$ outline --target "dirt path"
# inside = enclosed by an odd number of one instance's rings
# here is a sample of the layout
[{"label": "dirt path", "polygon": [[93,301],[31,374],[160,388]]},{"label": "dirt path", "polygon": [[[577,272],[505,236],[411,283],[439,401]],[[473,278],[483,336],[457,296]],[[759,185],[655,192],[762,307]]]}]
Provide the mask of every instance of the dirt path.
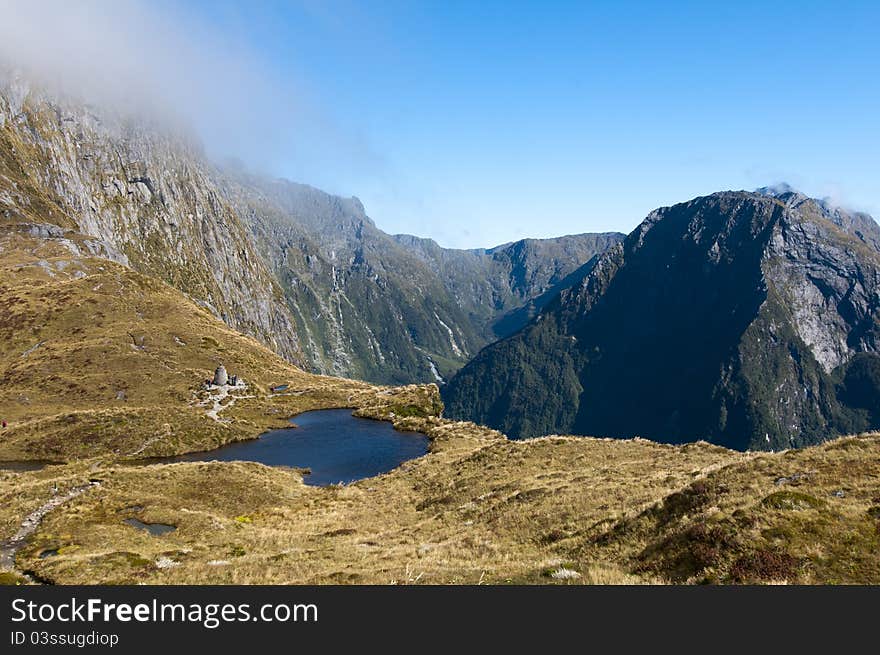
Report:
[{"label": "dirt path", "polygon": [[[217,387],[212,387],[209,391],[209,395],[207,399],[198,403],[198,406],[207,407],[211,407],[206,411],[206,415],[218,423],[225,424],[232,420],[220,418],[219,414],[220,412],[233,406],[237,400],[241,399],[254,398],[254,395],[234,395],[229,392],[236,390],[246,390],[248,386],[242,385],[235,387],[231,387],[227,385]],[[229,402],[224,405],[223,402],[228,396]]]},{"label": "dirt path", "polygon": [[24,546],[28,538],[34,533],[45,516],[50,512],[93,487],[99,486],[99,482],[92,482],[72,488],[65,494],[55,496],[43,505],[29,514],[21,524],[17,533],[10,539],[0,543],[0,570],[15,570],[15,554]]},{"label": "dirt path", "polygon": [[[234,395],[233,391],[246,391],[248,387],[245,383],[234,387],[229,385],[217,386],[211,386],[207,388],[208,398],[199,401],[196,395],[191,404],[196,407],[206,407],[206,415],[216,422],[225,425],[229,424],[233,420],[220,417],[220,412],[232,407],[237,400],[258,397],[254,395]],[[134,457],[142,453],[155,443],[171,435],[170,427],[166,426],[164,432],[147,439],[139,448],[127,454],[130,457]],[[228,397],[228,402],[223,403]]]},{"label": "dirt path", "polygon": [[164,424],[162,432],[155,435],[146,440],[140,447],[128,454],[129,457],[134,457],[141,454],[149,447],[155,443],[172,435],[170,424]]}]

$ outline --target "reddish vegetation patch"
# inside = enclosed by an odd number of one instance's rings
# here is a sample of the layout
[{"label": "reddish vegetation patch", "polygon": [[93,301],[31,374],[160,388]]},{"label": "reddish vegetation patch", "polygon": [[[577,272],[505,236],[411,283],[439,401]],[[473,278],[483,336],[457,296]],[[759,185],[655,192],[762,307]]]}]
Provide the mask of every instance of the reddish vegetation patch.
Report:
[{"label": "reddish vegetation patch", "polygon": [[722,559],[724,554],[736,547],[736,539],[733,531],[719,525],[709,527],[704,523],[698,523],[687,530],[685,534],[686,553],[692,563],[694,573],[699,573],[707,568],[717,566]]},{"label": "reddish vegetation patch", "polygon": [[738,559],[733,565],[730,571],[730,577],[732,581],[742,583],[785,580],[794,576],[799,561],[785,551],[762,549],[750,553]]}]

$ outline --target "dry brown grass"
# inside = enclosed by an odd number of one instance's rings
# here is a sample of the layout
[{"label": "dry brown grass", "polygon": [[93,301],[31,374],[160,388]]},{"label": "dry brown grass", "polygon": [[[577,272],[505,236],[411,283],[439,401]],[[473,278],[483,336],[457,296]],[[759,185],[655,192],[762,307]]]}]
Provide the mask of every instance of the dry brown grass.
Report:
[{"label": "dry brown grass", "polygon": [[[169,286],[103,259],[76,256],[59,240],[35,240],[8,229],[0,238],[0,417],[11,423],[0,435],[0,459],[51,459],[59,461],[105,455],[121,457],[135,453],[142,457],[214,448],[226,442],[254,437],[267,428],[284,426],[286,417],[311,409],[348,406],[376,415],[403,409],[423,413],[439,401],[435,386],[386,389],[355,381],[309,374],[284,361],[259,343],[233,330]],[[249,389],[238,392],[236,403],[221,411],[222,424],[210,418],[198,403],[204,397],[199,386],[220,362],[245,379]],[[291,386],[284,394],[270,394],[269,387],[283,382]],[[86,238],[70,232],[67,240],[80,243]]]},{"label": "dry brown grass", "polygon": [[[652,573],[679,582],[761,583],[779,581],[839,584],[880,582],[880,434],[838,439],[819,446],[801,450],[756,456],[734,466],[723,467],[630,521],[620,524],[606,536],[607,544],[624,543],[635,551],[631,560],[635,571]],[[594,543],[591,548],[605,549],[606,543]]]},{"label": "dry brown grass", "polygon": [[[82,258],[64,269],[83,271],[81,278],[61,270],[56,263],[73,259],[62,246],[7,235],[0,250],[0,413],[14,424],[0,436],[0,459],[52,457],[70,462],[36,472],[0,472],[0,540],[14,535],[24,517],[56,494],[96,478],[102,483],[50,513],[18,556],[17,565],[42,580],[58,583],[464,583],[605,584],[727,582],[880,583],[880,436],[848,438],[800,451],[759,455],[733,452],[703,443],[672,447],[649,442],[552,436],[518,443],[474,424],[441,420],[435,386],[389,388],[307,374],[230,329],[168,287],[99,259]],[[250,463],[187,463],[139,466],[125,463],[128,456],[178,453],[254,436],[302,410],[349,406],[363,415],[394,420],[397,428],[424,431],[431,439],[431,453],[389,473],[346,486],[307,487],[296,471]],[[199,383],[220,360],[251,383],[248,394],[220,414],[231,422],[219,425],[193,404]],[[123,523],[131,517],[176,525],[176,531],[156,537]],[[269,394],[268,386],[282,381],[291,385],[286,395]],[[53,277],[34,262],[52,263]],[[126,389],[125,401],[115,399],[119,387]],[[50,548],[59,554],[41,559],[39,555]]]},{"label": "dry brown grass", "polygon": [[[98,476],[104,483],[51,514],[19,558],[19,565],[46,580],[61,583],[451,583],[622,584],[668,582],[878,583],[880,576],[878,540],[880,480],[880,436],[850,438],[797,452],[755,455],[729,452],[703,444],[675,447],[646,442],[554,437],[513,443],[472,424],[422,418],[422,429],[434,437],[433,452],[388,474],[342,487],[305,487],[298,472],[250,463],[186,463],[140,467],[78,463],[30,473],[6,474],[0,482],[3,530],[9,533],[18,517],[37,505],[55,479],[65,488]],[[178,526],[174,532],[156,538],[122,523],[128,516]],[[551,574],[563,567],[581,576],[559,580]],[[796,490],[793,502],[783,502],[773,495]],[[40,551],[59,548],[59,555],[39,560]],[[776,480],[806,472],[810,476],[776,484]],[[176,563],[165,569],[155,564],[163,556]]]}]

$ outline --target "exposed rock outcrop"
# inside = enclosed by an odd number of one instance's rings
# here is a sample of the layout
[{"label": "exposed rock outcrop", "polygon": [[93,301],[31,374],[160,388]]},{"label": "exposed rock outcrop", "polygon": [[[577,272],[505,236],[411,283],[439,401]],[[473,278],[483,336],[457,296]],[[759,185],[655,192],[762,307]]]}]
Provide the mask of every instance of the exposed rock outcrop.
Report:
[{"label": "exposed rock outcrop", "polygon": [[405,235],[390,236],[377,228],[357,198],[340,198],[306,185],[228,172],[222,185],[229,201],[250,228],[261,253],[279,279],[300,335],[303,349],[316,371],[386,383],[441,380],[453,374],[468,358],[503,332],[520,326],[557,291],[577,279],[572,275],[593,257],[624,237],[618,233],[577,235],[545,240],[526,240],[488,250],[457,250],[443,248],[431,240]]},{"label": "exposed rock outcrop", "polygon": [[182,132],[143,117],[127,117],[49,93],[13,74],[4,74],[0,83],[0,221],[46,232],[46,238],[63,238],[65,229],[88,235],[101,255],[171,284],[233,327],[258,339],[286,358],[318,372],[385,383],[427,382],[447,378],[475,352],[501,334],[520,326],[587,261],[623,235],[580,235],[544,241],[531,240],[486,251],[454,251],[416,237],[391,237],[375,227],[357,198],[340,198],[305,185],[219,170],[207,162],[199,144]]},{"label": "exposed rock outcrop", "polygon": [[880,327],[880,254],[875,246],[877,224],[787,190],[780,193],[723,192],[653,212],[623,243],[602,255],[581,283],[564,292],[528,326],[510,338],[486,348],[451,381],[444,393],[449,415],[480,421],[518,437],[556,432],[645,438],[677,442],[705,439],[731,447],[773,449],[807,445],[837,435],[880,427],[878,334]]},{"label": "exposed rock outcrop", "polygon": [[127,119],[46,92],[13,75],[0,76],[0,220],[37,226],[28,229],[56,231],[67,227],[92,236],[107,257],[164,280],[209,307],[229,325],[254,336],[293,362],[303,362],[294,325],[274,277],[254,250],[246,230],[217,187],[199,146],[186,137],[143,119]]}]

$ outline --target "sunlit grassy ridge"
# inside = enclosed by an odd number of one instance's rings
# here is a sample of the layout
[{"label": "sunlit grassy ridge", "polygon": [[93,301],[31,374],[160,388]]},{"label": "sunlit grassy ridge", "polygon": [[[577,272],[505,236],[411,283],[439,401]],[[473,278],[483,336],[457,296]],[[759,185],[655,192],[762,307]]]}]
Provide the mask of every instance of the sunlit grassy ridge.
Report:
[{"label": "sunlit grassy ridge", "polygon": [[[23,571],[40,581],[59,583],[584,583],[743,582],[880,583],[880,436],[849,437],[808,449],[774,454],[739,453],[702,443],[671,447],[647,441],[557,437],[518,442],[478,425],[442,419],[434,385],[387,388],[309,374],[291,366],[254,341],[235,332],[172,288],[102,259],[71,254],[84,236],[36,240],[14,229],[0,239],[0,414],[12,423],[0,436],[0,458],[45,458],[70,462],[33,472],[0,471],[0,541],[15,535],[25,517],[57,495],[96,480],[101,482],[48,514],[16,557],[17,571],[1,574],[4,581],[21,581]],[[398,427],[422,431],[432,439],[430,453],[387,474],[342,487],[304,486],[300,472],[252,463],[187,463],[139,466],[130,459],[208,448],[236,439],[251,438],[303,410],[335,406],[356,408],[363,415],[393,419]],[[208,416],[199,385],[220,361],[247,380],[248,389],[218,413],[219,422]],[[177,527],[159,538],[123,523],[131,517]],[[285,394],[271,394],[270,385],[289,383]]]},{"label": "sunlit grassy ridge", "polygon": [[[92,456],[160,455],[210,448],[234,440],[253,437],[268,427],[284,425],[283,418],[302,411],[324,407],[381,408],[407,404],[412,393],[416,404],[436,402],[435,388],[430,386],[392,390],[349,380],[312,375],[292,366],[254,340],[231,329],[170,286],[101,258],[73,256],[69,244],[85,238],[71,233],[63,239],[38,240],[10,230],[2,240],[0,258],[0,416],[11,424],[0,437],[0,459],[65,459]],[[217,413],[220,422],[208,416],[200,385],[220,363],[244,378],[248,386],[225,401],[235,400]],[[290,386],[285,394],[271,394],[270,386],[284,382]]]},{"label": "sunlit grassy ridge", "polygon": [[[471,424],[412,418],[411,423],[434,437],[433,452],[390,473],[343,487],[316,488],[303,485],[299,472],[251,463],[187,463],[143,467],[107,466],[88,461],[36,472],[0,475],[2,530],[9,533],[22,515],[41,503],[56,480],[62,491],[92,478],[103,483],[50,514],[18,558],[19,568],[55,583],[610,583],[705,582],[879,583],[880,575],[880,437],[845,438],[821,446],[780,454],[741,454],[702,444],[672,447],[649,442],[556,437],[513,443]],[[122,522],[130,517],[177,526],[177,530],[157,538]],[[39,558],[46,549],[58,549],[56,556]]]}]

